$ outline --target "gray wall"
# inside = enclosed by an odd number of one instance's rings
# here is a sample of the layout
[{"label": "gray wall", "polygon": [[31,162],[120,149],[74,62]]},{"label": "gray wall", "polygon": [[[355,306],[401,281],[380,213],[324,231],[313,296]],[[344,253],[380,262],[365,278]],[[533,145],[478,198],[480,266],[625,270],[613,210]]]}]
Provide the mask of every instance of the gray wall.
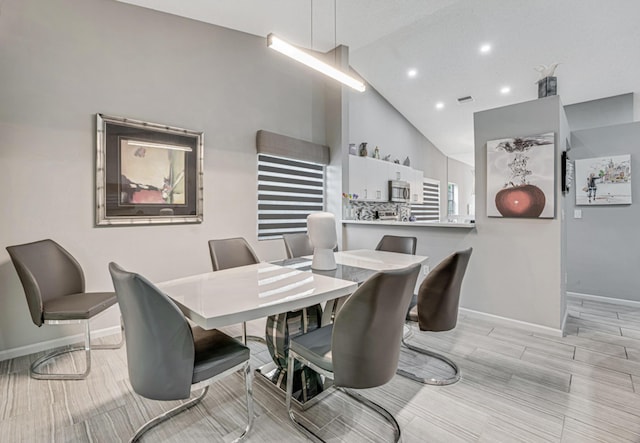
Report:
[{"label": "gray wall", "polygon": [[377,145],[380,149],[381,158],[391,153],[391,160],[398,159],[402,162],[408,156],[414,169],[422,170],[425,177],[440,180],[441,186],[441,217],[446,216],[446,194],[447,172],[446,156],[422,134],[382,96],[369,84],[365,93],[349,92],[349,142],[358,145],[362,142],[366,142],[370,157]]},{"label": "gray wall", "polygon": [[630,123],[634,121],[634,93],[628,93],[620,95],[565,106],[565,111],[571,130],[574,131],[617,124]]},{"label": "gray wall", "polygon": [[[317,75],[267,48],[265,40],[254,36],[113,1],[95,0],[4,0],[0,16],[0,185],[3,192],[3,210],[0,219],[0,351],[80,332],[78,328],[35,327],[30,320],[22,289],[3,246],[52,237],[66,247],[84,266],[88,290],[112,290],[107,265],[111,260],[158,281],[209,270],[211,266],[206,241],[214,237],[245,236],[265,261],[285,256],[282,241],[257,242],[255,133],[260,128],[320,143],[326,143],[324,85]],[[95,117],[96,112],[205,131],[204,190],[204,223],[198,225],[94,228]],[[115,308],[94,325],[98,328],[115,326],[119,320]]]},{"label": "gray wall", "polygon": [[[558,143],[568,137],[568,127],[559,97],[555,96],[480,112],[474,114],[476,190],[476,233],[469,236],[470,243],[474,248],[462,296],[462,305],[467,308],[556,329],[560,329],[564,313],[564,287],[562,239],[562,209],[564,204],[562,194],[558,192],[560,185],[559,150]],[[511,219],[487,217],[486,204],[486,141],[508,137],[542,134],[553,131],[556,135],[556,219]]]},{"label": "gray wall", "polygon": [[[640,302],[640,235],[638,235],[638,222],[640,218],[640,180],[633,178],[632,183],[632,204],[611,206],[575,206],[575,188],[584,186],[580,177],[567,196],[567,227],[568,257],[567,261],[568,279],[567,290],[572,292],[631,300]],[[570,158],[573,160],[622,154],[631,154],[632,171],[640,171],[639,154],[640,122],[636,122],[572,132]],[[582,219],[573,219],[574,209],[581,209]]]}]

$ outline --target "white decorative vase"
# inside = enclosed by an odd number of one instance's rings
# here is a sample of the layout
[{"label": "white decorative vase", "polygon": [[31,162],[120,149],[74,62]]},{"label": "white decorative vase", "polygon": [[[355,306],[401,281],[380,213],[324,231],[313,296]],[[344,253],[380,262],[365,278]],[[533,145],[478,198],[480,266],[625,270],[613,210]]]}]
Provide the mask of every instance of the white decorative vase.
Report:
[{"label": "white decorative vase", "polygon": [[310,240],[314,247],[314,253],[311,268],[317,270],[333,270],[337,268],[333,250],[337,244],[337,240],[335,216],[331,213],[327,212],[319,212],[310,214],[307,218],[307,227]]}]

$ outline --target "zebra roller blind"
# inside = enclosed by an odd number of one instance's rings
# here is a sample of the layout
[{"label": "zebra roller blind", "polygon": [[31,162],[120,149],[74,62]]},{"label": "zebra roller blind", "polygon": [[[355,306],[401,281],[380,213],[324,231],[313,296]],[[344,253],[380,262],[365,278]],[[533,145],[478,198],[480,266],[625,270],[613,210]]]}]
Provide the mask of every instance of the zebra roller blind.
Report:
[{"label": "zebra roller blind", "polygon": [[411,204],[411,213],[416,217],[416,221],[440,221],[440,182],[436,180],[425,178],[423,182],[423,203],[419,204]]},{"label": "zebra roller blind", "polygon": [[258,154],[258,240],[278,238],[285,233],[307,233],[306,217],[313,212],[324,211],[324,164],[303,161],[263,154]]}]

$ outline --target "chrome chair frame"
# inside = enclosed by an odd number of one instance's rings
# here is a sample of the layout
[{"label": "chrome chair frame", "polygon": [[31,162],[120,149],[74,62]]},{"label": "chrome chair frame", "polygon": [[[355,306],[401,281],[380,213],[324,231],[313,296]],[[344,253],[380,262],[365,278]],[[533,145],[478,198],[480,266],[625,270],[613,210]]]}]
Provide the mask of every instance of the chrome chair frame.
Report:
[{"label": "chrome chair frame", "polygon": [[[355,400],[377,413],[382,417],[393,427],[394,433],[394,443],[398,443],[401,439],[401,431],[398,423],[391,413],[378,404],[350,390],[342,388],[337,388],[341,391],[348,395]],[[291,407],[293,390],[293,377],[287,377],[286,406],[287,412],[292,422],[299,431],[312,440],[319,443],[324,443],[325,441],[299,421],[295,416]],[[309,367],[323,376],[333,379],[333,373],[321,368],[309,361],[290,349],[288,361],[288,373],[293,374],[296,360]]]},{"label": "chrome chair frame", "polygon": [[459,381],[461,377],[461,373],[457,364],[447,357],[439,353],[407,343],[405,339],[407,339],[413,336],[413,332],[411,322],[407,322],[407,326],[409,330],[407,334],[402,337],[402,345],[407,348],[416,352],[433,358],[442,361],[451,367],[454,373],[451,377],[445,379],[432,377],[428,378],[419,377],[413,373],[398,368],[397,374],[423,384],[439,386],[444,386],[453,384]]},{"label": "chrome chair frame", "polygon": [[138,442],[143,435],[150,430],[173,417],[195,406],[200,403],[207,393],[210,385],[228,376],[237,371],[242,370],[245,380],[246,399],[247,409],[247,424],[242,434],[232,442],[235,443],[244,440],[249,433],[253,425],[254,417],[253,392],[252,386],[253,374],[251,370],[249,359],[248,360],[213,377],[191,385],[191,392],[203,389],[200,394],[173,408],[149,420],[138,429],[129,441],[131,443]]},{"label": "chrome chair frame", "polygon": [[[422,330],[437,332],[450,330],[454,328],[457,322],[458,314],[458,306],[461,286],[473,249],[469,248],[465,250],[455,252],[444,259],[436,266],[421,284],[418,295],[418,314],[417,323]],[[453,371],[453,375],[447,378],[424,378],[405,370],[399,368],[395,373],[424,384],[442,386],[454,384],[461,378],[461,372],[457,364],[442,354],[407,343],[406,339],[410,337],[413,333],[411,326],[416,321],[407,319],[406,323],[409,329],[407,334],[403,334],[401,342],[403,346],[413,351],[439,360],[449,366]],[[430,309],[426,326],[423,326],[423,320],[420,316],[421,303],[427,309],[426,301],[437,302],[437,310]],[[448,300],[454,300],[455,304],[444,304]]]},{"label": "chrome chair frame", "polygon": [[[91,349],[96,350],[117,349],[121,348],[124,342],[124,326],[122,320],[120,322],[120,342],[113,344],[109,344],[91,345],[90,332],[90,319],[83,319],[79,320],[44,320],[42,324],[53,325],[76,324],[82,324],[84,328],[84,344],[68,346],[56,349],[35,360],[30,366],[30,374],[32,378],[40,380],[84,380],[90,372],[91,366]],[[81,373],[46,373],[40,371],[42,365],[49,363],[52,359],[65,354],[85,350],[85,371]]]}]

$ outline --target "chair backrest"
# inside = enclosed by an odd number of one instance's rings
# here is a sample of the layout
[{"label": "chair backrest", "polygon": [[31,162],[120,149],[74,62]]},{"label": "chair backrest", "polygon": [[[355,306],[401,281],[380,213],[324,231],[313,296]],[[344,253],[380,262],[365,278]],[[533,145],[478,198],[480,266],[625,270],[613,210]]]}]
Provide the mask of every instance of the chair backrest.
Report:
[{"label": "chair backrest", "polygon": [[384,235],[379,242],[375,249],[378,250],[390,252],[394,252],[415,255],[417,242],[417,238],[415,237],[396,236],[390,235]]},{"label": "chair backrest", "polygon": [[332,359],[336,386],[359,389],[379,386],[389,381],[395,374],[398,363],[405,316],[409,305],[421,266],[417,264],[406,268],[376,273],[366,281],[350,296],[336,316],[333,327],[332,344]]},{"label": "chair backrest", "polygon": [[189,397],[193,377],[194,359],[195,352],[192,331],[184,315],[174,303],[154,285],[142,276],[126,271],[112,261],[109,266],[124,325],[129,376],[131,384],[135,392],[147,398],[158,400],[175,400]]},{"label": "chair backrest", "polygon": [[24,289],[32,320],[38,326],[43,325],[43,306],[46,301],[67,295],[85,292],[85,283],[83,271],[80,265],[73,256],[53,240],[46,239],[30,243],[6,247],[17,272]]},{"label": "chair backrest", "polygon": [[443,260],[430,272],[420,286],[418,293],[418,309],[419,329],[425,331],[446,331],[455,327],[457,323],[461,284],[472,252],[472,248],[454,253]]},{"label": "chair backrest", "polygon": [[241,237],[235,238],[209,240],[209,246],[213,270],[215,271],[247,265],[261,262],[251,247],[245,239]]},{"label": "chair backrest", "polygon": [[311,255],[313,255],[314,251],[314,247],[306,233],[296,233],[292,234],[284,234],[282,235],[284,242],[287,255],[287,258],[293,258]]}]

